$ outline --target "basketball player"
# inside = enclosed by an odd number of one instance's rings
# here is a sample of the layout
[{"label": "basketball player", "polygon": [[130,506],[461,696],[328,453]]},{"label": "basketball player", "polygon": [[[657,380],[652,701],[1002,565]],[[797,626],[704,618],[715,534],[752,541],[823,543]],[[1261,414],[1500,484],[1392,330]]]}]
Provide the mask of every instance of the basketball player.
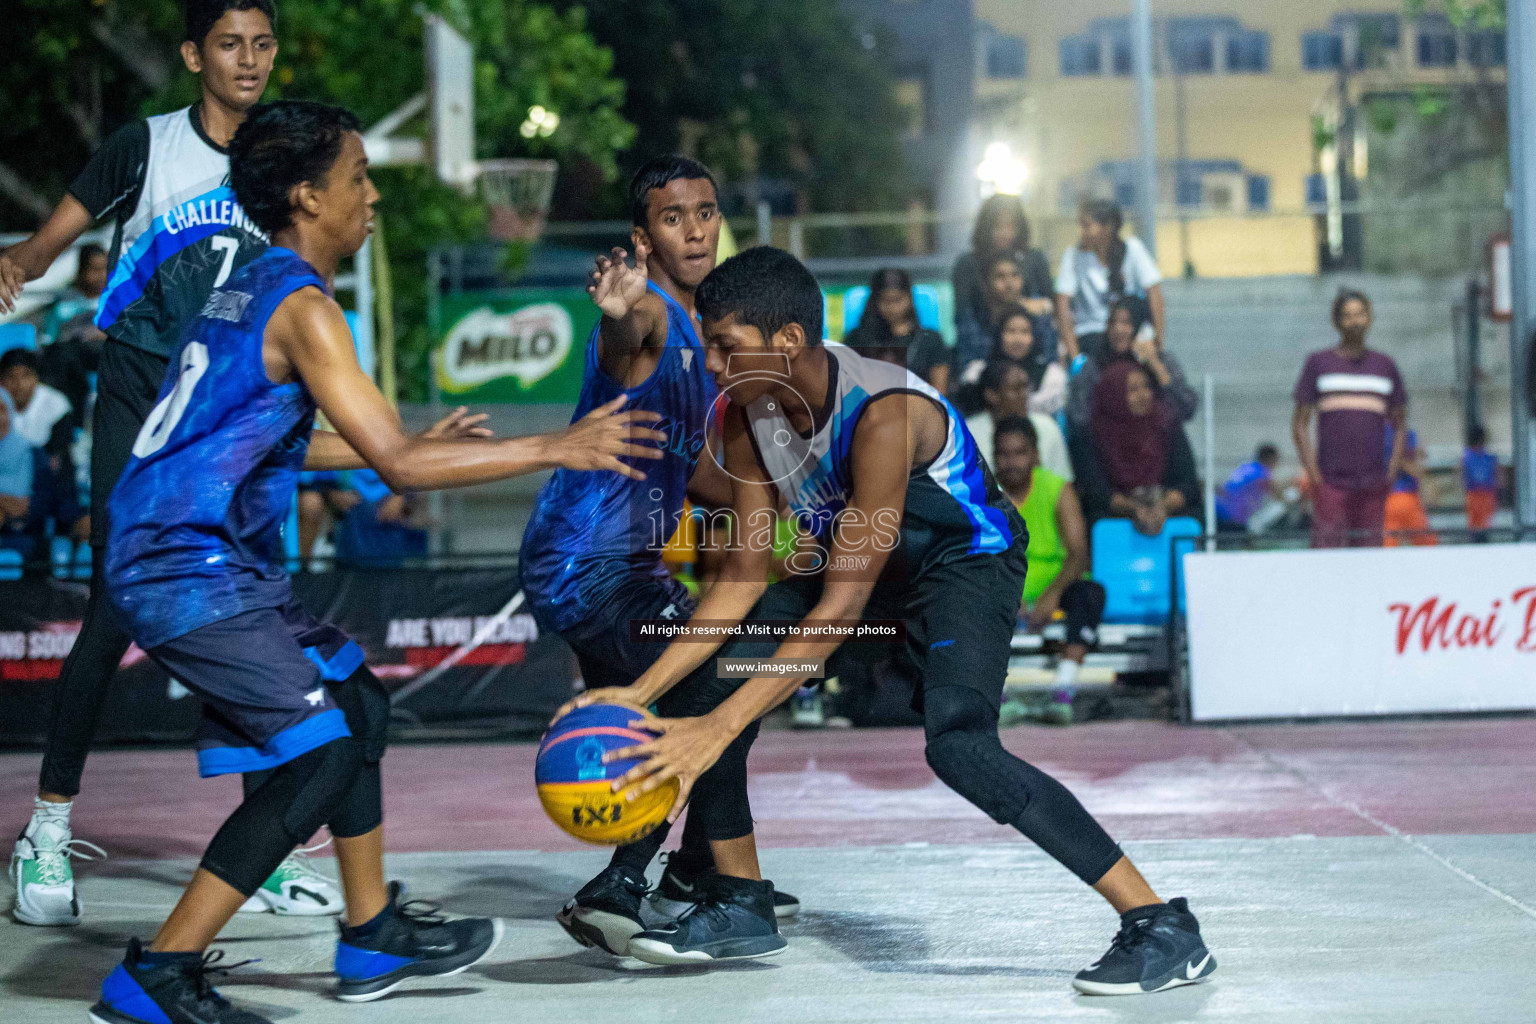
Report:
[{"label": "basketball player", "polygon": [[[1107,953],[1073,980],[1077,990],[1101,995],[1153,991],[1206,979],[1216,967],[1183,898],[1163,903],[1109,836],[1061,783],[1004,750],[997,736],[998,711],[1025,568],[1026,528],[998,487],[958,414],[938,392],[901,367],[860,357],[845,346],[821,343],[822,295],[812,275],[788,253],[760,246],[723,263],[697,289],[709,369],[731,401],[724,427],[724,463],[733,480],[735,514],[748,529],[729,548],[720,581],[698,604],[696,616],[722,627],[748,619],[796,622],[808,630],[868,616],[903,620],[923,680],[914,702],[925,716],[926,759],[940,778],[998,822],[1012,825],[1104,896],[1121,916],[1121,929]],[[627,692],[583,695],[586,700],[622,697],[642,708],[677,689],[726,695],[700,716],[647,722],[660,738],[607,756],[648,758],[614,785],[647,790],[674,776],[682,783],[674,816],[688,797],[712,777],[717,759],[805,681],[803,673],[731,683],[717,678],[711,656],[826,659],[840,641],[811,638],[776,641],[675,642]],[[655,963],[678,963],[769,954],[781,947],[749,834],[738,844],[712,844],[719,871],[701,911],[631,939],[631,954]],[[782,496],[826,546],[825,571],[764,586],[769,549],[751,526],[768,520]]]},{"label": "basketball player", "polygon": [[[584,383],[576,417],[623,394],[635,409],[655,410],[668,437],[664,458],[643,484],[579,473],[557,472],[541,491],[523,539],[520,558],[522,586],[540,628],[559,634],[576,652],[588,688],[625,686],[647,669],[661,646],[631,641],[629,621],[690,617],[694,602],[685,587],[667,572],[660,554],[682,515],[685,495],[712,507],[729,501],[729,486],[714,459],[700,458],[716,393],[698,338],[693,291],[714,267],[722,223],[714,180],[704,165],[678,155],[649,161],[634,174],[630,189],[635,266],[628,266],[622,249],[598,258],[587,290],[604,315],[589,340]],[[662,828],[641,842],[617,849],[610,865],[563,907],[556,919],[580,943],[624,956],[630,936],[644,928],[639,910],[648,888],[645,872],[668,833]],[[706,838],[690,816],[681,850],[671,855],[659,891],[658,907],[670,910],[691,902],[698,876],[713,870]],[[798,912],[798,900],[781,892],[774,897],[781,917]]]},{"label": "basketball player", "polygon": [[[266,248],[266,235],[246,217],[229,189],[227,145],[248,109],[261,99],[277,51],[272,0],[188,0],[181,56],[188,70],[200,77],[202,97],[194,106],[127,124],[103,144],[40,231],[0,255],[0,310],[10,310],[24,283],[39,277],[95,221],[111,216],[115,222],[110,264],[115,266],[100,302],[95,322],[108,336],[100,361],[92,437],[91,498],[92,584],[80,631],[58,679],[33,816],[17,841],[9,869],[17,892],[12,916],[32,925],[74,925],[82,918],[69,859],[78,849],[70,828],[70,813],[109,684],[131,641],[105,606],[100,572],[109,525],[106,503],[166,374],[168,356],[183,328],[202,307],[211,291]],[[342,907],[334,883],[293,856],[280,865],[246,909],[296,914],[336,914]]]},{"label": "basketball player", "polygon": [[[110,502],[112,521],[105,578],[112,603],[141,649],[205,701],[197,758],[201,775],[269,768],[270,774],[223,823],[176,908],[148,948],[131,939],[124,962],[107,980],[92,1018],[111,1024],[259,1021],[217,995],[205,978],[207,945],[295,844],[327,822],[335,839],[347,906],[335,963],[342,1000],[374,1000],[410,977],[454,974],[489,954],[500,925],[484,918],[450,922],[400,901],[398,883],[385,886],[379,769],[388,723],[388,694],[364,667],[339,682],[324,679],[320,665],[345,656],[346,639],[308,616],[293,600],[280,533],[304,465],[322,471],[372,466],[393,488],[417,490],[482,483],[558,466],[644,477],[618,456],[658,460],[662,433],[636,425],[659,418],[651,412],[620,412],[622,395],[557,434],[497,441],[412,438],[402,432],[398,416],[359,365],[346,321],[330,293],[336,266],[367,239],[376,199],[357,121],[341,108],[292,100],[253,108],[231,143],[231,183],[242,207],[274,245],[214,290],[187,332]],[[311,433],[318,406],[338,433]]]}]

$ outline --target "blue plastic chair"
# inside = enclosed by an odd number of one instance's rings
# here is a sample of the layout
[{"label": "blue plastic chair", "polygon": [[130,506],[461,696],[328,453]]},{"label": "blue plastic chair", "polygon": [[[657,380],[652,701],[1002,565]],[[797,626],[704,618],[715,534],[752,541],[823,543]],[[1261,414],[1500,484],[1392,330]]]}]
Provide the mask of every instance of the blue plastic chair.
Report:
[{"label": "blue plastic chair", "polygon": [[36,327],[30,323],[18,323],[0,324],[0,354],[14,348],[22,348],[36,351]]},{"label": "blue plastic chair", "polygon": [[0,549],[0,581],[13,581],[22,579],[22,569],[24,562],[22,555],[18,552],[10,549]]},{"label": "blue plastic chair", "polygon": [[[1188,516],[1169,519],[1158,537],[1147,537],[1136,531],[1129,519],[1104,519],[1095,524],[1092,534],[1092,575],[1106,590],[1105,622],[1155,624],[1166,621],[1171,605],[1170,572],[1173,537],[1199,537],[1201,529],[1197,520]],[[1190,550],[1189,545],[1180,545],[1180,554]]]},{"label": "blue plastic chair", "polygon": [[[940,330],[939,298],[936,291],[928,285],[915,285],[913,291],[915,312],[920,326],[936,331]],[[843,319],[845,336],[861,322],[870,295],[868,286],[857,286],[844,293],[843,304]]]}]

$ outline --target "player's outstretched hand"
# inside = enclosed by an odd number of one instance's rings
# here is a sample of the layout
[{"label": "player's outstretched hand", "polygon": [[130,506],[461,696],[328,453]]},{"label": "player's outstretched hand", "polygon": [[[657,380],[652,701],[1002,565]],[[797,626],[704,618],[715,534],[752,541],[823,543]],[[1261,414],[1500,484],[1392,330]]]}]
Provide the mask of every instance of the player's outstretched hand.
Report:
[{"label": "player's outstretched hand", "polygon": [[0,313],[8,314],[15,311],[15,302],[19,297],[26,282],[26,275],[21,266],[14,262],[8,254],[0,253]]},{"label": "player's outstretched hand", "polygon": [[467,407],[461,405],[421,434],[423,438],[433,439],[456,440],[474,438],[489,438],[494,436],[493,432],[482,424],[489,418],[486,413],[470,414]]},{"label": "player's outstretched hand", "polygon": [[636,245],[635,266],[630,267],[626,260],[627,254],[624,249],[615,246],[607,256],[598,255],[595,259],[595,268],[589,275],[588,293],[605,316],[615,320],[623,319],[648,291],[648,246]]},{"label": "player's outstretched hand", "polygon": [[551,726],[562,717],[575,710],[595,703],[616,704],[634,708],[644,714],[646,705],[632,687],[602,687],[584,691],[568,701],[557,710],[550,721]]},{"label": "player's outstretched hand", "polygon": [[627,395],[621,395],[612,401],[593,410],[568,428],[556,443],[556,460],[559,465],[576,470],[611,470],[637,480],[646,479],[643,472],[621,461],[620,457],[660,459],[665,455],[660,448],[636,443],[642,441],[666,442],[667,434],[640,424],[661,420],[661,414],[647,410],[620,411],[627,400]]},{"label": "player's outstretched hand", "polygon": [[614,792],[623,790],[627,800],[633,800],[675,778],[679,783],[679,793],[666,819],[673,824],[681,813],[698,778],[716,762],[734,737],[707,716],[670,719],[647,717],[630,723],[630,727],[661,734],[650,742],[609,752],[604,757],[604,763],[642,757],[645,761],[612,783]]}]

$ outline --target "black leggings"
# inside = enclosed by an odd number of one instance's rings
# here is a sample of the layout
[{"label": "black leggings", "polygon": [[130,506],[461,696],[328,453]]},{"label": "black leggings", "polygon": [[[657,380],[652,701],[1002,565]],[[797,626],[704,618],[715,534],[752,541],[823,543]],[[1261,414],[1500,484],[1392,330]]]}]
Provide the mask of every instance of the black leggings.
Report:
[{"label": "black leggings", "polygon": [[363,666],[343,683],[329,686],[331,695],[346,716],[351,736],[332,741],[272,769],[244,776],[245,799],[223,824],[205,852],[201,866],[248,897],[255,892],[295,846],[309,838],[324,823],[337,838],[349,838],[366,834],[382,824],[381,778],[378,760],[382,756],[388,717],[388,696],[371,672]]}]

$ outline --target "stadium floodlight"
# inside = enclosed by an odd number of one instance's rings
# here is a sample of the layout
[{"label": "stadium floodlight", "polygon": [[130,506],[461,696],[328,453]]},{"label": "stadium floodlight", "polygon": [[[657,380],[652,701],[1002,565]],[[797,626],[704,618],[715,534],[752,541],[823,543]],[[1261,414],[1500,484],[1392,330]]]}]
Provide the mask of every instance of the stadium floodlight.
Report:
[{"label": "stadium floodlight", "polygon": [[986,147],[983,159],[977,168],[977,177],[985,185],[990,185],[993,192],[1011,195],[1020,195],[1028,178],[1029,170],[1024,159],[1014,156],[1010,144],[995,140]]}]

